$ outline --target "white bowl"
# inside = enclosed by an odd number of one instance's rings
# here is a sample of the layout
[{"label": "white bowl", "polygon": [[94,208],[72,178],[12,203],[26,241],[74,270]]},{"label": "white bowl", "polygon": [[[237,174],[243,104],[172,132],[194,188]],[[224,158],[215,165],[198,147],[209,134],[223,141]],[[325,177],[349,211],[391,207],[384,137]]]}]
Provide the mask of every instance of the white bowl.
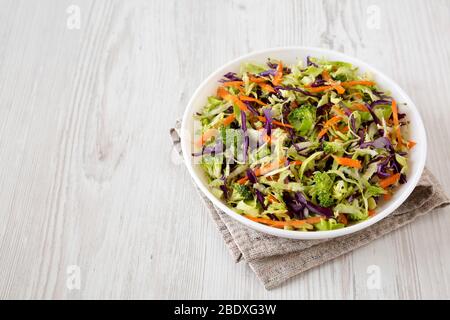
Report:
[{"label": "white bowl", "polygon": [[[404,91],[392,80],[379,71],[367,64],[357,59],[338,52],[318,48],[298,47],[283,47],[269,49],[248,54],[240,57],[219,68],[214,72],[197,88],[189,102],[184,114],[180,134],[184,161],[192,177],[196,184],[212,203],[234,219],[255,230],[280,237],[295,239],[321,239],[332,238],[353,233],[368,227],[389,215],[405,201],[417,184],[423,171],[426,158],[427,143],[425,129],[420,115],[414,103]],[[305,60],[307,56],[323,58],[348,62],[359,68],[360,72],[370,72],[379,86],[386,91],[390,91],[392,96],[399,103],[407,103],[406,107],[400,106],[401,111],[406,113],[411,123],[410,128],[410,138],[418,143],[411,151],[409,155],[409,164],[410,170],[407,176],[408,182],[397,189],[391,200],[377,208],[377,214],[366,220],[345,228],[328,231],[303,232],[279,229],[267,226],[250,220],[235,212],[209,191],[204,174],[199,165],[195,164],[191,155],[193,151],[194,120],[193,115],[205,105],[207,97],[215,94],[218,86],[218,81],[226,73],[231,71],[238,72],[241,63],[250,61],[262,63],[266,62],[267,58],[280,59],[287,65],[296,63],[300,59]]]}]

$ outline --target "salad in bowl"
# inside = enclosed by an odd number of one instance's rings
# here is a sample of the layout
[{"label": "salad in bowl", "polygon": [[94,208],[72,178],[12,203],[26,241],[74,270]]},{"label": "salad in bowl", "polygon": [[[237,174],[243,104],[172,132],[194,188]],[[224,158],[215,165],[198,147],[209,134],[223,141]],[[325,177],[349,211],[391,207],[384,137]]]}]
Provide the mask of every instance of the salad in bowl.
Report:
[{"label": "salad in bowl", "polygon": [[195,125],[191,156],[195,164],[201,168],[208,190],[231,210],[251,222],[271,228],[294,232],[332,231],[351,227],[376,216],[379,208],[390,201],[402,184],[407,184],[410,170],[409,155],[417,143],[410,137],[410,123],[405,102],[394,98],[376,82],[371,73],[363,72],[347,61],[326,59],[319,56],[308,56],[290,64],[277,57],[268,58],[265,62],[241,61],[239,71],[225,73],[218,79],[214,93],[208,97],[202,107],[192,115]]}]

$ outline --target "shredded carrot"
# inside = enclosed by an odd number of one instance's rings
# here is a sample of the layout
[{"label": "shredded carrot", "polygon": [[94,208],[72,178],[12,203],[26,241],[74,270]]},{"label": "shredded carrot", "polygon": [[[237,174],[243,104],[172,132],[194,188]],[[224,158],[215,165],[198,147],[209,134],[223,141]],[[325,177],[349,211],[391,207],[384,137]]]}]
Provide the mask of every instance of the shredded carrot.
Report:
[{"label": "shredded carrot", "polygon": [[222,122],[224,126],[228,126],[230,124],[235,120],[235,116],[234,114],[230,114],[230,115],[225,118],[224,118]]},{"label": "shredded carrot", "polygon": [[380,187],[384,188],[384,189],[396,183],[400,178],[400,173],[396,173],[386,178],[381,180],[379,183]]},{"label": "shredded carrot", "polygon": [[344,134],[348,132],[349,131],[349,127],[347,126],[342,126],[336,129],[338,130],[342,133]]},{"label": "shredded carrot", "polygon": [[264,90],[268,92],[273,93],[275,92],[275,89],[273,87],[266,83],[267,80],[263,78],[258,78],[250,75],[249,80],[252,82],[256,83]]},{"label": "shredded carrot", "polygon": [[342,121],[342,117],[338,116],[335,116],[333,117],[325,122],[325,123],[322,130],[319,132],[318,137],[319,139],[325,135],[328,131],[329,128],[340,121],[341,119]]},{"label": "shredded carrot", "polygon": [[392,194],[391,193],[387,193],[383,195],[383,199],[386,201],[390,200],[392,198]]},{"label": "shredded carrot", "polygon": [[338,84],[334,85],[333,84],[333,88],[340,94],[346,93],[345,92],[345,88],[342,86]]},{"label": "shredded carrot", "polygon": [[224,82],[222,85],[225,87],[239,87],[245,83],[242,81],[227,81],[229,82]]},{"label": "shredded carrot", "polygon": [[255,102],[259,104],[264,106],[267,105],[267,104],[258,99],[248,96],[243,95],[239,96],[239,98],[241,101],[246,101]]},{"label": "shredded carrot", "polygon": [[328,132],[328,128],[325,128],[325,127],[319,132],[318,137],[320,139],[322,137]]},{"label": "shredded carrot", "polygon": [[[281,166],[286,162],[287,158],[283,157],[279,159],[278,162],[273,162],[261,167],[254,169],[254,172],[257,177],[263,175],[272,171],[279,168]],[[249,179],[246,176],[242,178],[236,181],[238,182],[236,183],[243,184]]]},{"label": "shredded carrot", "polygon": [[359,169],[362,168],[361,162],[359,160],[343,157],[338,157],[334,156],[334,158],[339,165],[341,165],[355,168]]},{"label": "shredded carrot", "polygon": [[293,126],[292,125],[281,122],[276,120],[272,120],[272,123],[277,125],[280,126],[288,128],[291,128],[292,130]]},{"label": "shredded carrot", "polygon": [[223,99],[225,99],[229,96],[230,96],[229,92],[222,87],[219,87],[217,90],[217,96]]},{"label": "shredded carrot", "polygon": [[251,82],[258,83],[265,83],[267,80],[263,78],[259,78],[252,76],[250,76],[249,79]]},{"label": "shredded carrot", "polygon": [[325,122],[324,127],[328,127],[328,128],[336,124],[343,119],[339,116],[335,116],[331,118]]},{"label": "shredded carrot", "polygon": [[348,224],[348,220],[346,215],[342,213],[339,213],[338,218],[337,217],[338,222],[343,224],[346,225]]},{"label": "shredded carrot", "polygon": [[359,103],[355,103],[351,105],[351,107],[352,109],[361,111],[366,112],[368,111],[367,107],[363,104]]},{"label": "shredded carrot", "polygon": [[241,184],[245,184],[245,182],[249,180],[248,179],[246,176],[242,178],[238,180],[237,179],[237,183],[243,185]]},{"label": "shredded carrot", "polygon": [[325,86],[311,87],[306,87],[307,90],[314,93],[321,92],[331,89],[333,89],[333,86],[329,85]]},{"label": "shredded carrot", "polygon": [[296,161],[291,161],[290,164],[295,165],[301,165],[303,162],[300,160],[294,160]]},{"label": "shredded carrot", "polygon": [[311,224],[319,223],[320,222],[322,218],[320,217],[310,217],[306,219],[305,218],[305,222]]},{"label": "shredded carrot", "polygon": [[351,81],[341,82],[341,85],[344,87],[349,87],[353,86],[358,85],[372,86],[376,84],[372,81],[362,80],[358,80],[356,81]]},{"label": "shredded carrot", "polygon": [[[293,126],[289,124],[284,123],[276,120],[272,120],[272,123],[277,125],[280,126],[288,128],[293,128]],[[265,123],[266,122],[266,118],[263,116],[258,116],[258,118],[260,121]]]},{"label": "shredded carrot", "polygon": [[260,169],[255,169],[255,174],[256,176],[260,176],[270,172],[276,169],[277,169],[285,163],[287,159],[284,157],[281,158],[277,161],[279,162],[274,162],[270,163],[265,166],[258,168]]},{"label": "shredded carrot", "polygon": [[281,62],[282,61],[280,61],[277,66],[276,73],[272,81],[273,85],[277,86],[281,83],[283,75],[283,66]]},{"label": "shredded carrot", "polygon": [[265,83],[258,83],[259,86],[264,90],[268,92],[273,93],[275,92],[275,89],[271,86]]},{"label": "shredded carrot", "polygon": [[215,129],[208,129],[208,130],[204,132],[196,143],[197,146],[199,147],[203,146],[203,144],[218,133],[219,132]]},{"label": "shredded carrot", "polygon": [[279,221],[275,221],[270,219],[263,218],[250,216],[251,215],[245,215],[245,217],[253,221],[265,224],[274,227],[279,228],[283,228],[286,226],[300,227],[305,225],[306,224],[315,224],[320,222],[322,218],[320,217],[312,217],[302,220]]},{"label": "shredded carrot", "polygon": [[375,213],[375,210],[368,210],[368,214],[371,218],[374,214],[375,216],[376,211]]},{"label": "shredded carrot", "polygon": [[407,147],[408,149],[412,149],[416,144],[416,142],[411,140],[407,142]]},{"label": "shredded carrot", "polygon": [[277,203],[278,201],[279,200],[272,195],[270,194],[269,193],[268,198],[269,202],[273,203]]},{"label": "shredded carrot", "polygon": [[[203,133],[199,139],[195,144],[196,144],[196,146],[200,147],[208,140],[212,137],[216,135],[218,131],[214,128],[211,128]],[[225,126],[227,126],[230,124],[235,120],[235,115],[233,114],[231,114],[229,115],[220,122]]]},{"label": "shredded carrot", "polygon": [[219,87],[217,91],[217,96],[229,102],[234,104],[241,110],[245,112],[247,112],[249,111],[246,105],[235,96],[230,94],[229,92],[222,87]]},{"label": "shredded carrot", "polygon": [[332,107],[332,111],[333,110],[338,114],[343,117],[345,116],[345,112],[337,105],[335,105]]},{"label": "shredded carrot", "polygon": [[401,147],[403,144],[400,128],[398,116],[398,110],[397,105],[395,100],[393,98],[392,103],[392,112],[394,125],[395,131],[396,136],[398,145]]},{"label": "shredded carrot", "polygon": [[306,87],[307,90],[313,93],[316,93],[323,92],[330,89],[335,89],[339,94],[343,94],[345,92],[345,88],[338,84],[333,84],[335,85],[330,85],[314,87]]},{"label": "shredded carrot", "polygon": [[334,88],[339,94],[343,94],[345,92],[345,88],[343,87],[338,83],[332,79],[327,70],[324,70],[322,73],[322,78]]},{"label": "shredded carrot", "polygon": [[333,80],[329,74],[327,70],[323,70],[322,74],[322,78],[327,82],[332,82]]}]

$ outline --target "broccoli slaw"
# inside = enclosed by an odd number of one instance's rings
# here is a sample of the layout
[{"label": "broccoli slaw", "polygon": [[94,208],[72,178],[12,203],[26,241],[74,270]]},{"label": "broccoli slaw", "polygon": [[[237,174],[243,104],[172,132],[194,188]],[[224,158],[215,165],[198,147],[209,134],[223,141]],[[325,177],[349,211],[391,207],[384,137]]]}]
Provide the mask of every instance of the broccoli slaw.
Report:
[{"label": "broccoli slaw", "polygon": [[228,72],[220,81],[216,95],[210,97],[201,112],[195,115],[200,127],[197,131],[193,155],[203,169],[208,179],[210,189],[215,196],[224,200],[230,208],[251,220],[277,228],[304,231],[318,231],[338,229],[366,219],[375,214],[380,203],[389,200],[398,185],[406,182],[408,166],[408,153],[415,143],[407,140],[409,123],[404,113],[400,113],[396,101],[378,87],[369,75],[360,75],[357,69],[348,63],[307,57],[305,65],[302,61],[287,67],[282,61],[268,60],[267,65],[252,63],[243,63],[239,73]]}]

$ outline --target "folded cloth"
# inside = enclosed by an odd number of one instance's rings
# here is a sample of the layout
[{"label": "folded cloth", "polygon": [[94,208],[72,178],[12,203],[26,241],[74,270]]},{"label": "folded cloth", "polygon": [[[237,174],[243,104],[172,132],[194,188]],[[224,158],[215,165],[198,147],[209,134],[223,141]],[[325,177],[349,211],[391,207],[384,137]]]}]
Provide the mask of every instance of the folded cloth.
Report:
[{"label": "folded cloth", "polygon": [[[422,176],[413,192],[403,204],[389,216],[361,231],[337,238],[321,240],[294,240],[276,237],[259,232],[249,228],[238,222],[219,209],[196,188],[201,198],[206,205],[209,213],[217,226],[233,258],[237,262],[245,260],[268,290],[278,286],[285,281],[309,269],[348,253],[413,221],[418,217],[430,213],[434,209],[450,205],[450,200],[431,172],[426,167]],[[176,151],[181,154],[180,139],[177,131],[179,127],[179,121],[177,121],[176,126],[169,131]]]}]

